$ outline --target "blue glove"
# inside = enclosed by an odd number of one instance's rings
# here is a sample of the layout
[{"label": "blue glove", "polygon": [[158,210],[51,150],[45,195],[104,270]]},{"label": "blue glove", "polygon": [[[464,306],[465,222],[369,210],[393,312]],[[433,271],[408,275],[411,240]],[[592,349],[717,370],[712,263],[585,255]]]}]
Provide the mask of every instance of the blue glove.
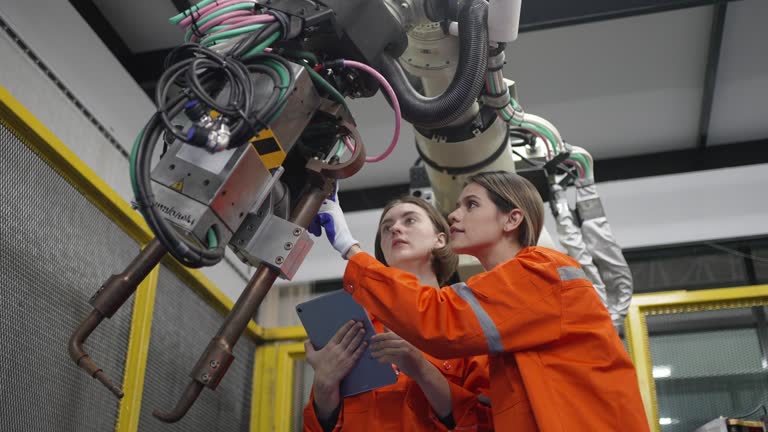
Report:
[{"label": "blue glove", "polygon": [[321,234],[321,229],[324,228],[327,238],[335,249],[346,259],[346,255],[350,248],[360,243],[353,238],[342,210],[338,202],[338,184],[335,184],[333,195],[324,201],[317,214],[309,225],[308,230],[318,238]]}]

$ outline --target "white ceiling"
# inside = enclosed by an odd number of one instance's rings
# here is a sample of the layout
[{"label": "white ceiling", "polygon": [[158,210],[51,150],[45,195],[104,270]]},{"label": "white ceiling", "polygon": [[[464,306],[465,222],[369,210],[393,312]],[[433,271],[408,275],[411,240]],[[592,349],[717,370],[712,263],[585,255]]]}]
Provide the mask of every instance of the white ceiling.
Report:
[{"label": "white ceiling", "polygon": [[[706,6],[524,33],[507,48],[505,76],[518,82],[518,96],[526,111],[543,116],[554,123],[567,141],[586,148],[598,159],[695,148],[697,144],[700,113],[714,6]],[[710,132],[712,143],[727,143],[768,138],[768,25],[768,0],[742,0],[728,5]],[[132,50],[137,53],[171,47],[181,42],[183,34],[168,23],[167,18],[176,13],[170,1],[136,0],[129,2],[97,0],[96,4]],[[408,182],[408,169],[417,157],[413,144],[413,131],[404,127],[398,148],[387,161],[369,165],[342,186],[346,189],[357,189]],[[379,154],[388,144],[392,135],[393,113],[382,97],[353,101],[351,105],[369,154]]]},{"label": "white ceiling", "polygon": [[714,144],[763,139],[768,137],[768,25],[768,0],[746,0],[729,4],[726,17],[726,24],[724,32],[710,130],[710,143]]}]

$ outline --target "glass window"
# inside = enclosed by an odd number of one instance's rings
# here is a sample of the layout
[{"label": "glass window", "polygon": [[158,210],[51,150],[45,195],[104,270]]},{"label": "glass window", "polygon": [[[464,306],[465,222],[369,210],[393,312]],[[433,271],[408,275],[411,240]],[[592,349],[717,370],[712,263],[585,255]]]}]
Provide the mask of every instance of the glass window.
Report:
[{"label": "glass window", "polygon": [[768,364],[761,340],[765,340],[765,321],[754,308],[711,311],[648,316],[649,339],[657,396],[660,424],[663,432],[690,432],[719,416],[734,416],[751,411],[755,407],[768,402]]}]

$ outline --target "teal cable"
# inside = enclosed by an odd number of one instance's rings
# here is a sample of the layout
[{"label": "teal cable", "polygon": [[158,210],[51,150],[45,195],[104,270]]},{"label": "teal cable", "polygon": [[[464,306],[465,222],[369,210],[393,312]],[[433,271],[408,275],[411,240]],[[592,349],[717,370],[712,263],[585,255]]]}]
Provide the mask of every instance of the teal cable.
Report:
[{"label": "teal cable", "polygon": [[186,17],[211,3],[216,0],[204,0],[184,11],[170,18],[169,17],[169,22],[176,25]]},{"label": "teal cable", "polygon": [[338,147],[335,156],[339,158],[343,155],[345,148],[345,144],[343,140],[344,139],[339,139],[337,143]]},{"label": "teal cable", "polygon": [[330,94],[341,104],[348,110],[349,110],[345,100],[344,96],[340,93],[329,83],[319,74],[306,64],[302,64],[305,68],[314,82],[320,86],[324,89]]},{"label": "teal cable", "polygon": [[209,249],[216,249],[218,246],[218,240],[215,232],[213,228],[209,228],[207,232],[207,236],[208,246]]},{"label": "teal cable", "polygon": [[553,146],[553,150],[554,154],[557,154],[559,150],[556,139],[554,135],[550,130],[542,126],[535,124],[524,122],[520,123],[524,127],[529,128],[541,134],[547,138]]},{"label": "teal cable", "polygon": [[584,168],[586,177],[589,178],[591,177],[591,167],[587,160],[587,158],[583,155],[575,153],[570,154],[570,159],[576,160],[576,161],[581,163],[581,164]]},{"label": "teal cable", "polygon": [[283,65],[273,60],[267,59],[264,64],[273,69],[278,73],[281,79],[281,86],[279,100],[280,105],[273,116],[268,120],[271,122],[278,117],[279,117],[286,105],[287,100],[285,96],[288,90],[287,87],[290,82],[290,77],[289,73],[283,66]]},{"label": "teal cable", "polygon": [[281,32],[276,32],[263,42],[243,55],[242,58],[243,60],[261,53],[281,36]]},{"label": "teal cable", "polygon": [[[198,27],[203,25],[207,22],[217,17],[229,12],[253,8],[254,3],[248,2],[250,3],[240,3],[225,7],[211,14],[207,15],[196,23]],[[185,35],[185,41],[189,42],[191,38],[194,33],[194,27],[190,27],[187,31]]]},{"label": "teal cable", "polygon": [[211,35],[202,39],[200,43],[205,46],[207,46],[211,43],[224,39],[236,36],[256,30],[262,28],[265,24],[253,24],[255,25],[246,26],[241,28],[225,31]]},{"label": "teal cable", "polygon": [[209,31],[205,32],[207,33],[213,33],[217,31],[224,30],[230,27],[230,25],[219,25],[207,30]]},{"label": "teal cable", "polygon": [[242,3],[239,3],[225,7],[211,14],[207,15],[203,18],[197,22],[197,26],[201,26],[205,24],[209,21],[226,13],[246,9],[251,9],[255,6],[253,2],[246,2]]},{"label": "teal cable", "polygon": [[287,49],[281,49],[283,50],[279,53],[287,57],[293,57],[305,60],[309,62],[311,66],[319,64],[319,60],[313,53],[306,51]]}]

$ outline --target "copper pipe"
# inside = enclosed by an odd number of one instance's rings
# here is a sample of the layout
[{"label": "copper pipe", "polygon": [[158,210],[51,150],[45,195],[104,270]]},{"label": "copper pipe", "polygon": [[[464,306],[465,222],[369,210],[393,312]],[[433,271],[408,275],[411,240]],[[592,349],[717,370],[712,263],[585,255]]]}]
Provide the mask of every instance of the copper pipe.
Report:
[{"label": "copper pipe", "polygon": [[94,308],[88,316],[75,330],[69,340],[68,349],[71,358],[77,365],[99,381],[120,399],[124,394],[119,386],[115,385],[84,349],[83,345],[88,337],[105,318],[111,318],[116,312],[135,291],[138,286],[157,265],[165,254],[166,250],[157,239],[153,239],[126,268],[120,275],[112,275],[92,297],[90,301]]},{"label": "copper pipe", "polygon": [[[195,401],[199,395],[200,391],[190,391],[192,387],[201,389],[204,385],[214,389],[222,379],[228,368],[228,364],[224,367],[209,368],[221,355],[222,351],[227,351],[230,355],[228,363],[235,359],[231,355],[231,351],[280,273],[262,263],[250,280],[216,335],[200,358],[191,374],[193,380],[189,385],[172,413],[167,414],[157,410],[153,411],[153,415],[164,422],[173,422],[178,421]],[[302,196],[301,200],[294,208],[291,219],[294,224],[305,227],[309,225],[333,187],[333,179],[328,177],[316,176],[316,180]]]},{"label": "copper pipe", "polygon": [[91,376],[97,379],[114,394],[119,398],[122,398],[124,394],[120,388],[113,383],[93,361],[88,354],[83,348],[83,344],[88,337],[104,318],[98,310],[93,310],[72,335],[69,341],[68,347],[70,356],[76,363],[80,367],[86,371]]},{"label": "copper pipe", "polygon": [[152,412],[153,416],[166,423],[174,423],[181,419],[188,411],[199,396],[204,386],[203,384],[196,381],[191,381],[184,392],[176,407],[169,413],[165,413],[157,409]]}]

